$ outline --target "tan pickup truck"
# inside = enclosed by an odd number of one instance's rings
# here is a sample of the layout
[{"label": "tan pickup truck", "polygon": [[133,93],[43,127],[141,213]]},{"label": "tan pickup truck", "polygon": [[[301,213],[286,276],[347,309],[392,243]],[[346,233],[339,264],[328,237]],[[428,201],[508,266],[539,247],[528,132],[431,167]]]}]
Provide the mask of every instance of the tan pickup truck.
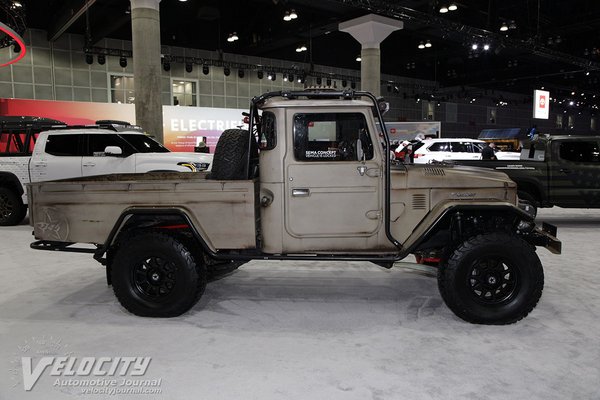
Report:
[{"label": "tan pickup truck", "polygon": [[[122,306],[136,315],[158,317],[178,316],[191,308],[202,294],[209,274],[222,267],[236,267],[252,259],[295,260],[347,260],[371,262],[389,268],[394,262],[413,254],[419,262],[439,266],[438,285],[444,301],[457,316],[474,323],[503,324],[515,322],[526,316],[537,304],[543,289],[543,270],[535,250],[538,245],[560,254],[560,246],[554,226],[536,227],[532,215],[518,203],[515,184],[501,172],[466,167],[392,164],[388,135],[378,136],[375,121],[385,127],[377,99],[368,92],[301,91],[269,93],[253,98],[248,116],[249,130],[225,130],[215,150],[212,173],[155,173],[104,176],[29,184],[28,191],[36,249],[93,252],[95,259],[106,265],[107,278]],[[80,243],[95,244],[95,248],[81,247]]]}]

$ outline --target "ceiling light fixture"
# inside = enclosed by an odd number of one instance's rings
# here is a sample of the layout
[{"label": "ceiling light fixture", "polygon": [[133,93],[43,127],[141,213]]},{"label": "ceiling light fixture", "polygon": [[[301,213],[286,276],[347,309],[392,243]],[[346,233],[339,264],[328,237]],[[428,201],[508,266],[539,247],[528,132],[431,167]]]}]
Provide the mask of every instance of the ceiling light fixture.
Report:
[{"label": "ceiling light fixture", "polygon": [[421,41],[418,46],[419,49],[424,49],[425,47],[425,45],[423,41]]},{"label": "ceiling light fixture", "polygon": [[233,42],[238,40],[239,38],[236,32],[230,33],[227,39],[228,42]]},{"label": "ceiling light fixture", "polygon": [[290,13],[290,18],[293,19],[297,19],[298,17],[298,16],[294,9],[292,9]]},{"label": "ceiling light fixture", "polygon": [[458,7],[457,7],[456,3],[450,3],[449,7],[448,5],[448,10],[451,11],[456,11]]},{"label": "ceiling light fixture", "polygon": [[296,52],[302,52],[307,51],[307,47],[304,45],[300,45],[296,48]]},{"label": "ceiling light fixture", "polygon": [[290,12],[288,11],[286,11],[283,18],[284,21],[291,21],[292,19],[290,15]]},{"label": "ceiling light fixture", "polygon": [[490,45],[488,44],[484,44],[484,45],[483,47],[484,51],[488,51],[490,49]]},{"label": "ceiling light fixture", "polygon": [[503,22],[500,28],[500,31],[504,32],[509,30],[507,29],[509,29],[507,24],[505,23],[507,22]]},{"label": "ceiling light fixture", "polygon": [[432,45],[430,41],[431,40],[427,40],[426,44],[425,42],[425,47],[428,48],[432,47]]},{"label": "ceiling light fixture", "polygon": [[359,62],[363,61],[362,60],[361,56],[360,55],[356,57],[356,61]]},{"label": "ceiling light fixture", "polygon": [[443,5],[439,10],[439,12],[443,14],[448,12],[449,10],[447,6],[445,5]]},{"label": "ceiling light fixture", "polygon": [[478,48],[478,44],[472,44],[471,49],[473,50],[477,50]]}]

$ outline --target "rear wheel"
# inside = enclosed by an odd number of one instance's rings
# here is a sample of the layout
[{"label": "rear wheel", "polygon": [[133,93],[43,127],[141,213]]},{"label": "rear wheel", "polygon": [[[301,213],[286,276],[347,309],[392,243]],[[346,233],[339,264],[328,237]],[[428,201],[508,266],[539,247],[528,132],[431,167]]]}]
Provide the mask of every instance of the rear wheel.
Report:
[{"label": "rear wheel", "polygon": [[197,301],[203,293],[206,285],[206,268],[201,260],[196,260],[185,245],[172,236],[158,232],[145,232],[132,235],[122,241],[112,260],[111,271],[111,279],[114,292],[121,305],[133,314],[150,317],[173,317],[178,316],[189,310]]},{"label": "rear wheel", "polygon": [[516,236],[503,233],[490,233],[476,236],[466,241],[455,250],[438,273],[438,284],[442,297],[449,308],[459,317],[469,322],[484,324],[509,324],[520,320],[533,310],[541,297],[544,281],[543,269],[535,251],[535,248]]},{"label": "rear wheel", "polygon": [[0,226],[10,226],[19,224],[24,218],[28,208],[24,205],[20,196],[12,190],[8,188],[2,187],[0,190]]}]

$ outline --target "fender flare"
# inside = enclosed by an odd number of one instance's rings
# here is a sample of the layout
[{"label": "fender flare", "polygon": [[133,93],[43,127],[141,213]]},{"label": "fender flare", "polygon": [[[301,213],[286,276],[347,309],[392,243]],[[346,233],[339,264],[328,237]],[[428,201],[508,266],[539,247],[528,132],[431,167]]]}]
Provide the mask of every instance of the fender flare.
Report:
[{"label": "fender flare", "polygon": [[423,234],[415,234],[418,230],[418,225],[413,233],[407,240],[409,243],[412,236],[416,235],[417,239],[408,246],[406,252],[411,253],[439,231],[445,229],[445,225],[452,216],[459,212],[477,212],[500,213],[504,216],[513,215],[516,220],[524,220],[532,223],[534,219],[524,211],[511,204],[506,203],[501,205],[471,204],[455,204],[448,207],[443,210],[428,227]]},{"label": "fender flare", "polygon": [[16,190],[18,195],[21,196],[24,194],[24,190],[23,186],[17,176],[11,172],[7,172],[3,171],[4,172],[0,172],[0,186],[12,187]]},{"label": "fender flare", "polygon": [[127,222],[133,217],[139,216],[140,217],[147,216],[158,217],[162,216],[174,217],[180,217],[190,230],[192,234],[201,246],[204,252],[214,258],[219,258],[219,256],[214,248],[212,248],[202,234],[197,228],[189,214],[183,210],[178,208],[128,208],[120,215],[106,240],[94,253],[94,259],[105,265],[104,255],[114,243],[118,236],[123,232]]}]

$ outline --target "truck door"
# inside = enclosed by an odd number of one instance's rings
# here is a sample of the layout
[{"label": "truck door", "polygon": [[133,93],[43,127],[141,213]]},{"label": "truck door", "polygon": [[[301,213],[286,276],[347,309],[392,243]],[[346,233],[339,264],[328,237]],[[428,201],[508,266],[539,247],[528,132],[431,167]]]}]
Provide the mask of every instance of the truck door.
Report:
[{"label": "truck door", "polygon": [[372,142],[373,132],[369,131],[366,116],[359,112],[300,113],[289,111],[288,118],[293,121],[293,152],[287,152],[285,163],[285,228],[288,234],[297,238],[358,237],[366,237],[374,235],[380,229],[382,210],[382,174],[380,150],[375,147],[381,144]]},{"label": "truck door", "polygon": [[[130,173],[135,172],[135,161],[132,155],[133,151],[130,145],[116,134],[106,133],[91,134],[85,135],[87,139],[87,145],[85,153],[82,159],[82,166],[83,176],[88,176],[119,173]],[[119,147],[122,151],[122,155],[105,155],[105,149],[109,146],[114,146]]]},{"label": "truck door", "polygon": [[552,161],[549,170],[549,193],[551,201],[559,205],[567,207],[600,207],[600,188],[598,184],[598,176],[600,176],[600,145],[595,138],[584,139],[560,140],[552,141]]},{"label": "truck door", "polygon": [[35,147],[30,162],[30,178],[32,182],[46,181],[60,179],[80,177],[82,174],[81,168],[82,148],[82,135],[70,133],[64,134],[56,133],[52,133],[47,135],[44,143],[38,142]]}]

